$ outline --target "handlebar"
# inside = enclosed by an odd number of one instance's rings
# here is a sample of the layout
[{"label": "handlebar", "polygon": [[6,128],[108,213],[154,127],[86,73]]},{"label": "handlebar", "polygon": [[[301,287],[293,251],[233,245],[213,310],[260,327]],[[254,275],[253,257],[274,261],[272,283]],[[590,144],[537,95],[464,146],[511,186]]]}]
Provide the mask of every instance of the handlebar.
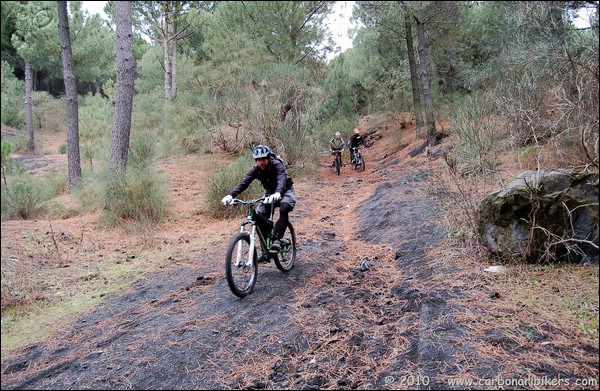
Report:
[{"label": "handlebar", "polygon": [[233,205],[242,204],[247,206],[251,206],[261,201],[263,201],[268,197],[263,196],[263,197],[258,198],[246,201],[247,200],[237,199],[235,197],[229,205]]}]

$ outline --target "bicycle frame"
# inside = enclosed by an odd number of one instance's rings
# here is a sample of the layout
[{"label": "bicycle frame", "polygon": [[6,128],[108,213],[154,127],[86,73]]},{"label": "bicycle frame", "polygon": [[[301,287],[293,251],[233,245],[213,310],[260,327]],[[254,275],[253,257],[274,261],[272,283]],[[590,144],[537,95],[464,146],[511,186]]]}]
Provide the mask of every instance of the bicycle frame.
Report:
[{"label": "bicycle frame", "polygon": [[[270,227],[270,232],[265,232],[267,220],[269,226],[273,225],[273,220],[276,204],[271,204],[269,219],[256,210],[256,204],[265,200],[265,197],[248,201],[234,199],[230,205],[244,204],[248,209],[246,219],[241,222],[239,232],[233,236],[228,247],[225,259],[225,270],[227,282],[232,292],[240,298],[250,294],[256,282],[258,273],[258,264],[273,261],[278,269],[283,272],[288,272],[293,268],[296,257],[296,238],[293,226],[288,220],[286,228],[288,232],[287,237],[281,239],[282,247],[276,250],[270,250],[274,235]],[[257,240],[260,244],[262,251],[261,257],[257,257]]]},{"label": "bicycle frame", "polygon": [[[260,230],[257,230],[256,213],[255,206],[259,201],[264,200],[264,197],[259,199],[244,203],[248,208],[247,216],[246,220],[241,223],[240,228],[240,233],[245,232],[247,224],[251,224],[250,233],[250,247],[248,257],[245,263],[246,266],[251,266],[254,258],[254,252],[256,248],[256,241],[257,233],[263,252],[267,252],[270,245],[270,235],[265,238]],[[234,264],[238,267],[242,262],[242,245],[238,245],[236,260]],[[274,212],[274,204],[270,204],[270,215],[269,220],[272,221]]]},{"label": "bicycle frame", "polygon": [[336,161],[337,160],[339,159],[341,163],[341,157],[342,153],[341,149],[340,151],[336,150],[337,151],[334,151]]}]

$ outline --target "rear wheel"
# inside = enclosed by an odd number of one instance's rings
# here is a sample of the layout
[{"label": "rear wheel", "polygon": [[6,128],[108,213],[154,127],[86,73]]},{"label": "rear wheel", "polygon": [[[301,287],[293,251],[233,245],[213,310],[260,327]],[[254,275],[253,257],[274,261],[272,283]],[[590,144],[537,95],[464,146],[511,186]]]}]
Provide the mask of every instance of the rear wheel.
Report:
[{"label": "rear wheel", "polygon": [[247,232],[242,232],[235,236],[231,241],[227,250],[225,266],[226,272],[226,277],[230,290],[237,296],[241,298],[246,296],[251,293],[256,282],[258,273],[257,253],[256,248],[253,255],[252,263],[248,264],[250,248],[250,234]]},{"label": "rear wheel", "polygon": [[278,269],[283,272],[288,272],[293,268],[296,258],[296,252],[297,248],[296,237],[294,229],[291,223],[288,222],[286,233],[282,241],[282,248],[273,261]]}]

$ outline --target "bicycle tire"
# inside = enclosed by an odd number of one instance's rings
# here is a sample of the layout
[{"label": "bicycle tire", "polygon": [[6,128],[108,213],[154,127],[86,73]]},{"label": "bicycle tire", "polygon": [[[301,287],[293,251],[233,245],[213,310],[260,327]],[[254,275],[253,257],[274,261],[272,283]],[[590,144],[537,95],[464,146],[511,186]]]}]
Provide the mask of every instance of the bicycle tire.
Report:
[{"label": "bicycle tire", "polygon": [[286,233],[285,238],[290,241],[289,247],[282,249],[274,258],[274,262],[276,266],[279,270],[283,272],[287,272],[291,270],[294,266],[297,254],[297,247],[295,231],[291,223],[288,221]]},{"label": "bicycle tire", "polygon": [[364,159],[361,154],[359,162],[359,168],[361,171],[365,171],[365,163]]},{"label": "bicycle tire", "polygon": [[337,175],[340,175],[341,166],[340,159],[337,157],[336,156],[335,163],[335,168]]},{"label": "bicycle tire", "polygon": [[[250,248],[250,234],[247,232],[242,232],[232,238],[228,247],[225,264],[227,282],[232,293],[241,298],[246,296],[251,293],[257,280],[258,272],[257,252],[255,248],[252,265],[247,266],[246,262]],[[242,262],[241,265],[235,265],[237,255],[238,247],[240,245]]]}]

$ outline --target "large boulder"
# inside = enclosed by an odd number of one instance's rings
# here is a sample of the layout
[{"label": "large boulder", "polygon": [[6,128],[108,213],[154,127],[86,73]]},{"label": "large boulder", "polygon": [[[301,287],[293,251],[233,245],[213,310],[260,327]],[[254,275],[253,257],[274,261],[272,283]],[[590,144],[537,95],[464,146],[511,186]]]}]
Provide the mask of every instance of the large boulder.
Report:
[{"label": "large boulder", "polygon": [[504,259],[519,260],[532,263],[556,261],[598,263],[599,228],[598,175],[569,170],[541,170],[539,171],[528,171],[521,174],[505,188],[489,195],[483,200],[478,209],[478,217],[479,231],[482,241],[492,254]]}]

